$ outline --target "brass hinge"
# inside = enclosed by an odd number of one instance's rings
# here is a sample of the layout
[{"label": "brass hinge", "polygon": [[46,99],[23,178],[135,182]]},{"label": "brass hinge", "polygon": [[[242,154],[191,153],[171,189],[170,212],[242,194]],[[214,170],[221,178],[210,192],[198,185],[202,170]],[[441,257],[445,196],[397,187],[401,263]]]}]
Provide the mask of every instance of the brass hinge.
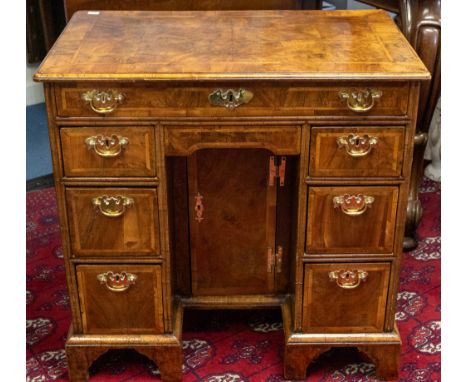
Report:
[{"label": "brass hinge", "polygon": [[283,254],[283,248],[282,246],[278,246],[277,248],[276,259],[276,273],[281,273],[282,268]]},{"label": "brass hinge", "polygon": [[280,163],[278,166],[276,163],[276,157],[274,156],[270,156],[269,173],[269,186],[274,186],[275,184],[275,178],[279,178],[279,182],[281,187],[284,186],[285,173],[286,169],[286,157],[284,156],[280,157]]},{"label": "brass hinge", "polygon": [[268,252],[267,257],[268,255],[267,264],[267,272],[269,273],[273,273],[276,268],[276,273],[281,273],[282,269],[283,253],[283,247],[278,245],[277,249],[277,253],[273,253],[273,249],[270,247],[268,247],[267,252]]},{"label": "brass hinge", "polygon": [[274,269],[275,263],[275,259],[273,253],[273,249],[270,247],[269,246],[267,250],[268,252],[267,257],[268,255],[267,262],[267,271],[268,273],[272,273]]}]

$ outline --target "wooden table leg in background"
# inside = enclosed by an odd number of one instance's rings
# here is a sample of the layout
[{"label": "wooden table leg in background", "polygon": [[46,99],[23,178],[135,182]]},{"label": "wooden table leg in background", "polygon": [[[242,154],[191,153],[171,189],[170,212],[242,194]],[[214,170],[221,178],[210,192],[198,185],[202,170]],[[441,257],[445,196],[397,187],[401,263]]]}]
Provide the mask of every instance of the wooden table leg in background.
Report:
[{"label": "wooden table leg in background", "polygon": [[404,248],[409,251],[417,246],[417,239],[414,233],[420,222],[423,212],[418,196],[418,190],[424,174],[424,153],[429,129],[434,111],[441,93],[441,61],[440,56],[441,34],[441,0],[400,0],[400,27],[432,75],[432,80],[422,83],[419,105],[417,124],[417,131],[414,142],[414,151],[405,232]]}]

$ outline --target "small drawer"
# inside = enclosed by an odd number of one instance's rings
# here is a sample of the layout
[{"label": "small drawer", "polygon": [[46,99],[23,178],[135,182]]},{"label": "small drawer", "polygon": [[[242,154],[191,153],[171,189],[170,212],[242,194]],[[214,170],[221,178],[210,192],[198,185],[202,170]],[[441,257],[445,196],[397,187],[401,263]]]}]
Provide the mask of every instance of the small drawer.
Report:
[{"label": "small drawer", "polygon": [[264,148],[269,150],[277,155],[295,155],[300,154],[301,136],[301,130],[300,126],[250,126],[222,125],[208,126],[198,125],[196,126],[172,126],[165,130],[165,154],[169,156],[188,156],[201,149],[214,148]]},{"label": "small drawer", "polygon": [[385,253],[392,253],[398,198],[398,187],[309,187],[309,193],[306,242],[306,250],[307,254],[332,253],[370,253],[374,254]]},{"label": "small drawer", "polygon": [[155,133],[153,127],[100,127],[96,128],[84,127],[80,128],[60,128],[60,133],[65,176],[74,177],[88,176],[123,177],[141,177],[146,176],[150,177],[156,175],[155,162]]},{"label": "small drawer", "polygon": [[401,177],[404,147],[405,128],[375,128],[313,128],[311,134],[311,152],[309,170],[309,175],[313,177],[351,177],[355,178],[370,177]]},{"label": "small drawer", "polygon": [[379,332],[383,330],[390,272],[390,263],[334,263],[332,264],[306,264],[304,276],[303,331],[311,333],[338,333],[361,332]]},{"label": "small drawer", "polygon": [[407,114],[409,91],[409,84],[405,82],[388,82],[336,83],[327,85],[322,83],[275,83],[271,82],[247,83],[227,83],[223,82],[204,85],[197,83],[166,84],[162,83],[147,84],[81,83],[56,85],[56,94],[57,116],[62,117],[108,117],[112,118],[127,117],[200,117],[279,116],[358,116],[402,116]]},{"label": "small drawer", "polygon": [[111,188],[67,188],[66,194],[72,249],[74,256],[100,256],[149,255],[158,256],[160,252],[157,189]]},{"label": "small drawer", "polygon": [[147,333],[158,334],[164,332],[161,266],[157,265],[122,265],[111,264],[107,265],[78,265],[76,269],[79,297],[82,316],[83,332],[92,334],[123,333]]}]

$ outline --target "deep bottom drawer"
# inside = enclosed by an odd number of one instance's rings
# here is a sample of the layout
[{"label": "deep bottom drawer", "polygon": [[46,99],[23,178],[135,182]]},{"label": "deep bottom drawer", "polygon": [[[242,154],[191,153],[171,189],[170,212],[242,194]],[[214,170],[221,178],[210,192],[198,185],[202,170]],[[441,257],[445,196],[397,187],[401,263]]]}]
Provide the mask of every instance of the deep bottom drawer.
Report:
[{"label": "deep bottom drawer", "polygon": [[82,316],[83,329],[84,333],[148,333],[157,334],[164,333],[162,295],[161,265],[122,265],[110,264],[108,265],[78,265],[76,270]]},{"label": "deep bottom drawer", "polygon": [[341,263],[321,264],[305,264],[304,280],[303,330],[310,333],[319,332],[325,333],[348,332],[378,332],[383,330],[390,272],[390,263]]}]

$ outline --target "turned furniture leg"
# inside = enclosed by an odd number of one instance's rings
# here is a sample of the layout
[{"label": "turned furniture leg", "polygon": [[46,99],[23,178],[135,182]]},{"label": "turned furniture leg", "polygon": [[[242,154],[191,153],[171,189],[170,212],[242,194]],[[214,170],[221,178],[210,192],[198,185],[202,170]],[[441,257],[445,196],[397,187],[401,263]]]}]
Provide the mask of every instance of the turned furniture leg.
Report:
[{"label": "turned furniture leg", "polygon": [[372,360],[376,367],[376,374],[377,378],[385,381],[398,379],[401,345],[395,344],[389,345],[367,346],[358,346],[358,349],[365,354]]},{"label": "turned furniture leg", "polygon": [[286,345],[284,356],[284,375],[285,379],[298,380],[305,379],[306,377],[308,365],[321,354],[329,350],[330,346],[321,346],[304,344],[306,345]]},{"label": "turned furniture leg", "polygon": [[417,244],[415,233],[422,216],[422,210],[418,195],[418,191],[424,173],[423,169],[424,163],[424,151],[427,140],[427,136],[434,111],[437,105],[441,90],[440,57],[441,31],[441,0],[400,0],[399,24],[403,32],[431,73],[432,79],[421,84],[421,89],[416,131],[410,187],[405,234],[404,248],[409,250],[415,248]]},{"label": "turned furniture leg", "polygon": [[424,169],[424,153],[427,141],[427,133],[420,133],[414,137],[414,147],[413,160],[411,172],[410,187],[408,197],[407,212],[405,228],[405,236],[403,246],[405,250],[413,250],[418,244],[415,232],[422,218],[423,211],[421,203],[418,197],[420,185],[423,177]]}]

